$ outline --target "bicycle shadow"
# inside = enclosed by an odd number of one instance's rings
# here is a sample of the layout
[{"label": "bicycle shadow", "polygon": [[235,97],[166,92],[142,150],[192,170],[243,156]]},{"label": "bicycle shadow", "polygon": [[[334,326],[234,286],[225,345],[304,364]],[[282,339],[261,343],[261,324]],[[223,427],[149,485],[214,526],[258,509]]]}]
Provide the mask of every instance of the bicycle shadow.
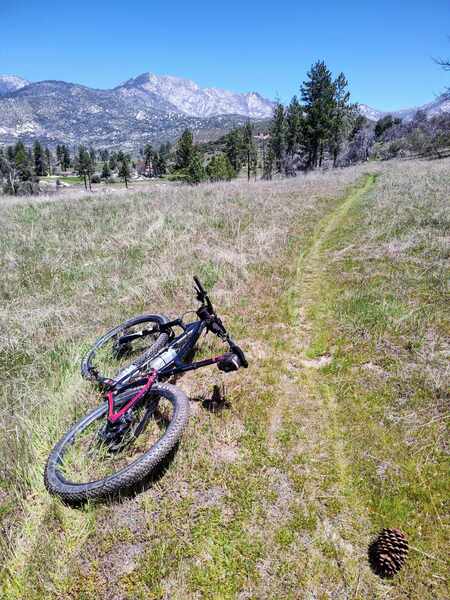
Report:
[{"label": "bicycle shadow", "polygon": [[163,478],[169,469],[174,459],[179,446],[179,441],[163,460],[145,477],[125,488],[122,488],[117,492],[106,495],[102,498],[96,499],[89,499],[74,501],[62,499],[63,504],[75,509],[84,507],[87,505],[93,506],[119,504],[129,500],[144,492],[149,490]]},{"label": "bicycle shadow", "polygon": [[221,386],[214,384],[212,393],[210,397],[206,397],[202,395],[195,397],[190,397],[190,400],[194,402],[200,402],[203,408],[208,411],[212,413],[217,414],[222,412],[232,407],[231,402],[227,399],[225,387],[223,384]]}]

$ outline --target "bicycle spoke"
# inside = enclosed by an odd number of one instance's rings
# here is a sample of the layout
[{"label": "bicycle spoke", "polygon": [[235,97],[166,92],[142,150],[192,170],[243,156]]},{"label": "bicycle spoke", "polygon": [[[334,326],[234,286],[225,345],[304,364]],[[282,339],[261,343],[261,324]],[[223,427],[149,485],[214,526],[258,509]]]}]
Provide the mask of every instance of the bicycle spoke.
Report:
[{"label": "bicycle spoke", "polygon": [[60,470],[66,479],[74,483],[92,481],[110,476],[125,467],[145,453],[161,438],[173,418],[173,409],[171,403],[163,398],[159,398],[159,402],[152,401],[136,408],[132,413],[130,422],[118,436],[110,439],[104,436],[106,417],[102,416],[91,423],[82,431],[77,434],[63,456]]}]

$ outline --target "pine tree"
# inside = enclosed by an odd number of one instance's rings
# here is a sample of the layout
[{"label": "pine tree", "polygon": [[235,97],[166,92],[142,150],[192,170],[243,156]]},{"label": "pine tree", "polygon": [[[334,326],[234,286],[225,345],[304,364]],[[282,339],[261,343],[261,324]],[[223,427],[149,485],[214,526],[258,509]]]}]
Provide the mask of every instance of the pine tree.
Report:
[{"label": "pine tree", "polygon": [[283,105],[278,101],[275,107],[271,129],[271,135],[270,144],[274,158],[276,171],[279,173],[283,172],[286,150],[286,129],[285,110]]},{"label": "pine tree", "polygon": [[91,146],[89,149],[89,151],[90,159],[95,169],[95,165],[97,157],[96,150]]},{"label": "pine tree", "polygon": [[242,146],[246,164],[247,166],[247,173],[248,181],[250,181],[251,174],[256,176],[257,162],[257,151],[256,146],[254,140],[254,129],[252,123],[248,120],[243,129]]},{"label": "pine tree", "polygon": [[33,147],[33,156],[34,172],[37,177],[41,177],[46,175],[46,163],[44,151],[39,141],[35,141]]},{"label": "pine tree", "polygon": [[226,135],[225,140],[225,153],[236,174],[238,174],[241,168],[242,162],[243,147],[242,134],[241,130],[237,129],[234,129]]},{"label": "pine tree", "polygon": [[176,154],[176,169],[187,169],[190,165],[193,158],[194,153],[193,136],[190,130],[186,129],[178,141],[177,145]]},{"label": "pine tree", "polygon": [[302,139],[302,108],[296,95],[295,94],[286,110],[286,150],[288,155],[292,157],[299,151]]},{"label": "pine tree", "polygon": [[0,147],[0,180],[6,180],[3,189],[4,193],[8,194],[17,195],[19,187],[19,175],[14,156],[14,150],[12,147],[8,147],[5,153]]},{"label": "pine tree", "polygon": [[350,94],[347,88],[348,82],[343,73],[340,73],[334,82],[334,101],[329,140],[329,149],[333,159],[333,167],[336,167],[338,155],[341,150],[344,140],[348,135],[357,115],[357,110],[356,105],[350,105]]},{"label": "pine tree", "polygon": [[80,177],[83,177],[85,188],[87,191],[88,187],[88,181],[89,183],[89,188],[91,191],[91,176],[93,171],[92,168],[92,164],[90,155],[87,149],[83,146],[79,146],[77,155],[75,161],[75,170]]},{"label": "pine tree", "polygon": [[188,172],[187,181],[192,184],[198,184],[206,179],[206,175],[201,158],[198,151],[194,151],[190,163],[188,167]]},{"label": "pine tree", "polygon": [[63,157],[63,150],[61,145],[59,143],[56,147],[56,158],[57,162],[61,169],[62,169]]},{"label": "pine tree", "polygon": [[68,150],[67,146],[63,145],[62,150],[62,169],[65,171],[69,170],[71,166],[71,161],[69,149]]},{"label": "pine tree", "polygon": [[111,170],[112,171],[116,171],[117,167],[117,153],[113,152],[112,152],[110,156],[109,162],[109,166]]},{"label": "pine tree", "polygon": [[228,158],[225,154],[221,153],[213,156],[210,160],[206,168],[206,172],[208,177],[210,181],[219,181],[230,180],[235,177],[235,173],[233,168]]},{"label": "pine tree", "polygon": [[50,175],[52,175],[52,164],[53,158],[50,150],[47,146],[44,151],[45,153],[45,161],[46,173]]},{"label": "pine tree", "polygon": [[155,163],[154,172],[155,176],[159,177],[166,174],[167,170],[165,156],[157,153],[155,153]]},{"label": "pine tree", "polygon": [[27,181],[31,181],[32,177],[32,158],[30,154],[27,150],[22,142],[17,142],[12,151],[14,161],[18,172],[19,178],[23,182]]},{"label": "pine tree", "polygon": [[332,123],[334,104],[334,94],[335,90],[331,75],[331,73],[323,61],[317,61],[307,73],[308,80],[304,82],[301,88],[302,99],[305,113],[304,124],[305,143],[308,156],[307,161],[308,167],[313,168],[322,164],[325,146],[329,140]]},{"label": "pine tree", "polygon": [[126,188],[128,188],[128,181],[131,177],[130,164],[130,158],[121,151],[118,154],[119,171],[118,172],[119,177],[124,181]]},{"label": "pine tree", "polygon": [[144,172],[146,176],[150,176],[154,175],[154,170],[155,154],[151,145],[152,144],[146,144],[143,150],[144,166]]},{"label": "pine tree", "polygon": [[274,160],[275,160],[273,150],[270,144],[267,150],[264,154],[263,165],[263,179],[267,180],[271,180],[273,176],[273,172]]},{"label": "pine tree", "polygon": [[108,181],[111,177],[111,170],[110,170],[108,161],[106,160],[103,164],[101,175],[101,179]]}]

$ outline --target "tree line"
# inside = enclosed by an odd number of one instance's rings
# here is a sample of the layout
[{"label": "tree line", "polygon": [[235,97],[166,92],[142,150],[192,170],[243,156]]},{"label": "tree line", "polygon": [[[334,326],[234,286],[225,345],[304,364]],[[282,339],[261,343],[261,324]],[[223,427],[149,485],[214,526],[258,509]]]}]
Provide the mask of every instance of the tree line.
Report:
[{"label": "tree line", "polygon": [[185,131],[177,145],[175,172],[184,180],[195,183],[208,179],[214,181],[236,177],[243,169],[248,180],[257,176],[258,168],[264,179],[271,179],[274,173],[294,176],[298,170],[306,170],[322,167],[327,160],[335,167],[338,165],[338,158],[357,118],[357,106],[351,103],[347,79],[342,72],[335,79],[323,61],[317,61],[308,72],[307,78],[300,87],[300,100],[295,95],[287,107],[280,102],[276,103],[272,119],[266,130],[256,134],[254,124],[249,121],[242,127],[234,129],[223,138],[221,151],[215,153],[206,165],[202,157],[201,147],[194,146],[191,131]]},{"label": "tree line", "polygon": [[75,174],[81,178],[86,189],[92,190],[92,183],[111,182],[115,176],[122,180],[126,187],[133,173],[146,177],[159,177],[166,173],[166,161],[171,149],[170,143],[162,144],[157,152],[149,143],[140,149],[137,158],[126,152],[105,149],[97,150],[92,147],[80,146],[72,154],[68,146],[64,144],[58,144],[54,152],[36,140],[29,148],[20,141],[15,144],[4,148],[0,148],[0,182],[4,193],[13,195],[22,194],[34,194],[39,192],[39,182],[40,178],[53,175],[60,176]]},{"label": "tree line", "polygon": [[332,166],[336,168],[339,155],[357,117],[357,106],[351,103],[347,79],[342,72],[334,80],[331,72],[323,61],[317,61],[307,73],[307,78],[300,87],[300,101],[296,94],[287,107],[277,101],[269,132],[267,148],[264,159],[263,177],[270,180],[274,172],[292,175],[298,170],[308,170],[323,166],[325,161],[331,162]]}]

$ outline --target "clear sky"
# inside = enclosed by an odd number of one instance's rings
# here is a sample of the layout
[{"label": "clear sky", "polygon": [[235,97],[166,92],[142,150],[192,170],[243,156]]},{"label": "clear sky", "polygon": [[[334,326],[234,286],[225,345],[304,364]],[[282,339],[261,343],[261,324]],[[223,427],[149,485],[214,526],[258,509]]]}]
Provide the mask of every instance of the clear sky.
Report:
[{"label": "clear sky", "polygon": [[221,87],[237,91],[255,90],[268,97],[287,101],[296,93],[311,63],[322,58],[335,74],[342,70],[349,80],[353,100],[385,111],[419,105],[431,100],[449,84],[450,76],[433,63],[433,57],[450,57],[450,0],[361,0],[257,1],[249,0],[205,1],[99,0],[0,0],[0,74],[17,74],[30,80],[59,79],[101,88],[112,87],[129,78],[147,71],[192,78],[202,86]]}]

